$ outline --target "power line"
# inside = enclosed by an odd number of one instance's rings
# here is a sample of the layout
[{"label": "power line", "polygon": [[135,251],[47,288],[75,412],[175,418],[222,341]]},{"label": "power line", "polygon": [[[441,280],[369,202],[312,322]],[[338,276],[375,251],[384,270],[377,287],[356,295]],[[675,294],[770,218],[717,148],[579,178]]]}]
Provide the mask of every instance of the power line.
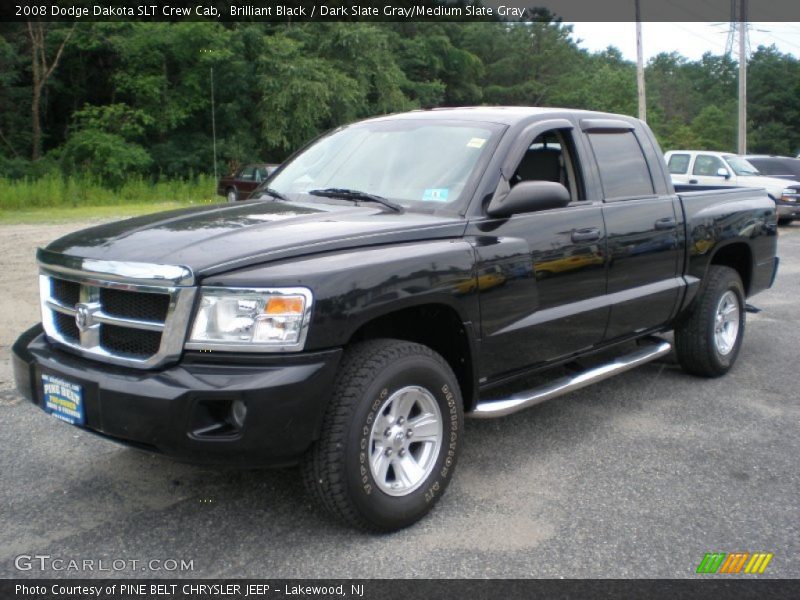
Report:
[{"label": "power line", "polygon": [[800,45],[798,45],[792,42],[790,42],[776,35],[772,32],[770,30],[771,35],[776,39],[792,47],[800,49]]},{"label": "power line", "polygon": [[707,42],[713,46],[721,48],[721,44],[719,40],[712,40],[693,31],[683,26],[678,23],[674,23],[672,24],[689,34],[699,39],[701,39]]}]

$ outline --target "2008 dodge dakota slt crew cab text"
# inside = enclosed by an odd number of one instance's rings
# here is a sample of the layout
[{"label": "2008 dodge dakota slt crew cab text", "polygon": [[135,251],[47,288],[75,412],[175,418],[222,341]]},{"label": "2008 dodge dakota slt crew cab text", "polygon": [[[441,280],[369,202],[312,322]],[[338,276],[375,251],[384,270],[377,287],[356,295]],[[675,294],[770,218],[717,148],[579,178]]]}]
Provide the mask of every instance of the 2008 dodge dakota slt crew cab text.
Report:
[{"label": "2008 dodge dakota slt crew cab text", "polygon": [[[23,334],[13,347],[16,384],[26,397],[56,417],[117,441],[184,459],[254,465],[301,464],[306,486],[323,508],[353,526],[379,531],[397,529],[419,520],[445,491],[461,451],[464,414],[484,419],[506,415],[667,354],[672,344],[653,335],[674,329],[677,360],[688,373],[721,376],[736,361],[745,327],[745,298],[771,286],[777,269],[776,204],[760,189],[734,189],[676,193],[656,140],[645,124],[629,117],[562,109],[486,107],[421,111],[376,118],[337,129],[300,150],[263,184],[259,201],[182,210],[106,224],[63,237],[39,251],[42,323]],[[510,394],[499,392],[537,371],[544,375],[544,385]],[[572,375],[547,379],[548,369],[578,360],[595,363]]]}]

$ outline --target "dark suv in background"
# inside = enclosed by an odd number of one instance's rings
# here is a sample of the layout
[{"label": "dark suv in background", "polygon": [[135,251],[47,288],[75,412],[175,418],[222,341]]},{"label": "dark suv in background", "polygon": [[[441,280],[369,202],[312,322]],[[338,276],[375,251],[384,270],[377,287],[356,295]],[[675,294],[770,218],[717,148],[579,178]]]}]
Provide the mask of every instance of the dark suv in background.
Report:
[{"label": "dark suv in background", "polygon": [[747,161],[757,168],[760,174],[767,176],[785,179],[793,181],[800,181],[800,159],[782,156],[753,155],[749,155],[745,157]]}]

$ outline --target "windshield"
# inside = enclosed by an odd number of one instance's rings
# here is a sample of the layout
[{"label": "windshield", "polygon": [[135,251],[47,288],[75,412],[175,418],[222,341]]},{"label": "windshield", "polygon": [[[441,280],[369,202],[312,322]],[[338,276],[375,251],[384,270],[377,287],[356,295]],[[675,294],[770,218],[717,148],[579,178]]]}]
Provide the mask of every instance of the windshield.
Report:
[{"label": "windshield", "polygon": [[305,194],[313,190],[323,190],[332,188],[354,190],[387,198],[408,208],[459,210],[466,200],[464,192],[469,189],[472,179],[479,175],[503,126],[489,123],[457,122],[397,119],[358,123],[335,131],[314,143],[297,156],[267,183],[268,187],[284,195]]},{"label": "windshield", "polygon": [[724,157],[729,166],[733,169],[736,175],[744,176],[751,175],[760,175],[759,171],[750,163],[745,159],[737,156],[729,155]]}]

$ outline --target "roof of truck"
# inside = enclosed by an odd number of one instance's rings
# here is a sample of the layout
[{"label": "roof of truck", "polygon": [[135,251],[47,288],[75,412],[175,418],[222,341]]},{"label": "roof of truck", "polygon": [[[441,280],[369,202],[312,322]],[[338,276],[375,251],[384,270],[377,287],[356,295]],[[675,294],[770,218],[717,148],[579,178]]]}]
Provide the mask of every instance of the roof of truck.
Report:
[{"label": "roof of truck", "polygon": [[418,110],[381,116],[369,120],[400,119],[430,119],[475,121],[501,123],[507,125],[514,125],[523,121],[527,121],[538,115],[555,117],[561,115],[575,115],[587,118],[605,118],[635,121],[632,117],[614,114],[566,108],[546,107],[502,106],[474,106],[472,107],[440,108]]}]

